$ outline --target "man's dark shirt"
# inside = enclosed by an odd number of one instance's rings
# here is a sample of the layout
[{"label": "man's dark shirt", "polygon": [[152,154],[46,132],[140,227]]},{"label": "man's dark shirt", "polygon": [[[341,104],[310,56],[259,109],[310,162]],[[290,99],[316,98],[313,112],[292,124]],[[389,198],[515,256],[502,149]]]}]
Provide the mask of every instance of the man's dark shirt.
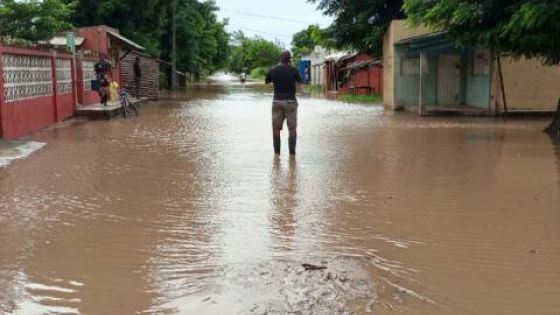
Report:
[{"label": "man's dark shirt", "polygon": [[101,86],[108,86],[109,84],[105,75],[110,75],[111,73],[111,68],[112,66],[109,60],[103,60],[98,62],[94,65],[94,70],[96,74],[97,80],[100,82]]},{"label": "man's dark shirt", "polygon": [[289,65],[282,64],[275,67],[270,70],[267,75],[265,82],[268,84],[273,82],[274,88],[274,100],[296,100],[296,83],[302,83],[302,79],[298,71],[293,66]]}]

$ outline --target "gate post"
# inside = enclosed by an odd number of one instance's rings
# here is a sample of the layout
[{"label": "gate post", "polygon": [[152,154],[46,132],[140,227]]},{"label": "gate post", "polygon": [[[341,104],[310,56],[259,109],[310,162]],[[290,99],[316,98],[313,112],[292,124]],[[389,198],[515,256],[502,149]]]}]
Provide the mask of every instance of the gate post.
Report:
[{"label": "gate post", "polygon": [[52,85],[53,99],[55,118],[55,122],[59,122],[59,117],[60,117],[59,113],[58,96],[57,98],[58,93],[57,88],[57,77],[56,56],[56,52],[53,52],[51,58],[51,69]]}]

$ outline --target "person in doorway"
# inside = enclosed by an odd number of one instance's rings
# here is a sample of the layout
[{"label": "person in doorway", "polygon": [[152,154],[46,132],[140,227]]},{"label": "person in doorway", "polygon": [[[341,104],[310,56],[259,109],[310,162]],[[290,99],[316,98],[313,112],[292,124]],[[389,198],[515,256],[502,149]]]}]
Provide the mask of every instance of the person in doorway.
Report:
[{"label": "person in doorway", "polygon": [[139,99],[140,97],[140,89],[142,74],[140,62],[140,57],[136,57],[135,61],[133,65],[134,75],[135,84],[136,92],[136,98]]},{"label": "person in doorway", "polygon": [[99,60],[94,66],[94,70],[96,74],[96,77],[99,83],[99,89],[98,93],[99,93],[101,99],[101,103],[106,107],[109,95],[109,89],[111,78],[111,70],[112,66],[110,60],[106,54],[100,53],[99,56]]},{"label": "person in doorway", "polygon": [[297,121],[298,103],[296,97],[296,83],[302,83],[302,78],[298,71],[291,63],[291,53],[285,50],[280,57],[280,64],[271,69],[267,74],[265,81],[268,84],[272,83],[274,87],[274,96],[272,108],[273,142],[274,150],[276,154],[280,154],[281,142],[280,134],[283,128],[284,120],[286,120],[289,131],[289,151],[291,155],[296,155],[297,129]]}]

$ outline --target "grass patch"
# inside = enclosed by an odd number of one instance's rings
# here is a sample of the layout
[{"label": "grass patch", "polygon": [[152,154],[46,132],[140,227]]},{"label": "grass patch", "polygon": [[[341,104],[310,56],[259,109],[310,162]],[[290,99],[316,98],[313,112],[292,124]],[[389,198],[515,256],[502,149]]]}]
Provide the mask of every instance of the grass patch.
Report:
[{"label": "grass patch", "polygon": [[305,85],[303,88],[303,89],[306,93],[313,94],[319,94],[324,93],[323,86],[321,85]]},{"label": "grass patch", "polygon": [[382,96],[378,95],[379,94],[365,95],[343,94],[342,95],[338,95],[337,99],[344,102],[351,103],[381,103],[383,99],[382,100]]},{"label": "grass patch", "polygon": [[265,80],[268,69],[264,67],[258,67],[254,69],[253,69],[250,74],[249,77],[254,80],[263,81]]}]

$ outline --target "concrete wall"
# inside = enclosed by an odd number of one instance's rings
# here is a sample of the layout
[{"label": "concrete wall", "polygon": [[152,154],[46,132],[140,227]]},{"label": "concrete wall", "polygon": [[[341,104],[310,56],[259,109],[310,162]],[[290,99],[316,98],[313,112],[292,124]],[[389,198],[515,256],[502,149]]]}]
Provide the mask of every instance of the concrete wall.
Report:
[{"label": "concrete wall", "polygon": [[100,53],[98,52],[108,53],[109,47],[109,43],[105,26],[92,26],[78,29],[77,32],[78,36],[84,37],[84,41],[80,48],[82,50],[86,51],[90,51],[93,53]]},{"label": "concrete wall", "polygon": [[384,36],[383,43],[383,92],[384,104],[387,109],[396,109],[395,104],[395,75],[399,73],[396,65],[401,61],[395,58],[395,43],[401,40],[426,34],[432,32],[424,27],[410,27],[407,25],[405,20],[393,20],[391,23],[387,31]]},{"label": "concrete wall", "polygon": [[[511,110],[556,111],[557,102],[560,97],[560,66],[543,66],[537,59],[525,59],[515,60],[508,58],[502,58],[502,67],[508,107]],[[494,84],[496,105],[499,109],[503,108],[501,92],[499,88],[499,84]]]}]

